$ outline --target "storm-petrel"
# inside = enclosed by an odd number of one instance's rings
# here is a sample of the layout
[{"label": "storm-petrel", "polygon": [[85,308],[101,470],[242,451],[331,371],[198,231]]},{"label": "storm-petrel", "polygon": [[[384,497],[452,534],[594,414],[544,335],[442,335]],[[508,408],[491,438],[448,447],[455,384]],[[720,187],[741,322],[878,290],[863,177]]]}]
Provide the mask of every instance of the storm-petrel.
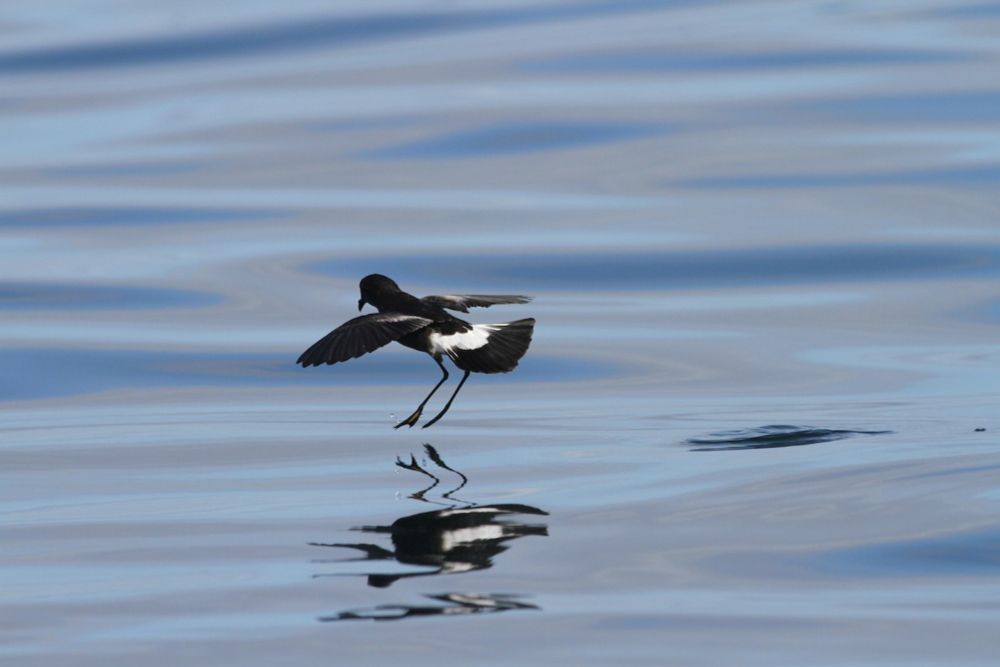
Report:
[{"label": "storm-petrel", "polygon": [[422,426],[426,429],[444,416],[471,372],[499,373],[513,370],[530,345],[535,319],[529,318],[501,324],[471,324],[449,314],[445,309],[467,313],[470,307],[486,307],[499,304],[522,304],[531,301],[530,297],[515,295],[453,295],[416,297],[401,290],[393,280],[381,274],[370,274],[360,281],[359,312],[367,302],[380,312],[357,317],[346,322],[309,347],[296,361],[304,367],[343,362],[375,350],[393,341],[430,355],[442,370],[443,376],[409,417],[397,424],[394,428],[416,425],[428,400],[450,376],[442,361],[445,354],[465,373],[441,412]]}]

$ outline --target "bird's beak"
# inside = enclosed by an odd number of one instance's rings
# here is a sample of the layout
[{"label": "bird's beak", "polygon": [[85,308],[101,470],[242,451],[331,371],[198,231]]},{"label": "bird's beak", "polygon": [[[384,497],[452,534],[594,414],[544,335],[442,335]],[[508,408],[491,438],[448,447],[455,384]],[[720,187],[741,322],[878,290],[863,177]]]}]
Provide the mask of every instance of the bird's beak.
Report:
[{"label": "bird's beak", "polygon": [[358,308],[359,312],[361,311],[363,307],[366,303],[366,302],[363,298],[358,300]]}]

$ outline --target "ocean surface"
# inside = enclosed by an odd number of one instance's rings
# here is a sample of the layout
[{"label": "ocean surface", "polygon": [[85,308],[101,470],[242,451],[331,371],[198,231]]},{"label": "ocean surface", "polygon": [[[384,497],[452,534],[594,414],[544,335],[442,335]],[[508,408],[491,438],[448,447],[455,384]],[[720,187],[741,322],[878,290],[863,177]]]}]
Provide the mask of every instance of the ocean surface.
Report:
[{"label": "ocean surface", "polygon": [[[383,3],[4,0],[0,27],[0,662],[21,667],[173,665],[473,665],[884,666],[996,665],[1000,648],[1000,3],[978,0],[447,2],[392,0]],[[429,429],[393,429],[440,377],[432,360],[397,345],[343,365],[304,369],[293,363],[303,349],[356,312],[358,279],[384,272],[414,294],[524,293],[534,302],[470,312],[476,323],[537,318],[533,347],[513,374],[471,377],[446,418]],[[425,413],[439,411],[459,375],[455,372]]]}]

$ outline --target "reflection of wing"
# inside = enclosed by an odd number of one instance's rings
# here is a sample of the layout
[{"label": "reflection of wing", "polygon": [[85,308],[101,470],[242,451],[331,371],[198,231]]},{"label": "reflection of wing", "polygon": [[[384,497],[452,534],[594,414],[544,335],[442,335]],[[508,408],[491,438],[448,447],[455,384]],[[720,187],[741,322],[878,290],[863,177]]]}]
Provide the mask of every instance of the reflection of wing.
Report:
[{"label": "reflection of wing", "polygon": [[426,303],[455,311],[468,312],[469,307],[486,307],[503,304],[521,304],[530,302],[532,297],[520,295],[441,295],[439,296],[428,296],[421,299]]},{"label": "reflection of wing", "polygon": [[364,558],[360,559],[348,559],[351,560],[373,560],[390,559],[394,558],[394,553],[377,545],[364,543],[353,544],[341,543],[328,543],[310,542],[307,544],[311,546],[330,547],[337,547],[355,549],[360,551],[364,554]]},{"label": "reflection of wing", "polygon": [[315,343],[300,356],[297,362],[305,367],[346,361],[372,351],[432,323],[431,319],[397,313],[378,313],[357,317],[346,322]]}]

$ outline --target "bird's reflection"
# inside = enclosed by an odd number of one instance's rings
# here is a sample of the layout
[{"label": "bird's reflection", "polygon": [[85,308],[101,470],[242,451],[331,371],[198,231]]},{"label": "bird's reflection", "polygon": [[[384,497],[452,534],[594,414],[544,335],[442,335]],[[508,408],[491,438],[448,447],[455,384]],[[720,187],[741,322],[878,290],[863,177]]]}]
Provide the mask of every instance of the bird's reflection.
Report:
[{"label": "bird's reflection", "polygon": [[[431,445],[424,445],[428,455],[439,467],[456,473],[462,480],[461,484],[440,496],[452,502],[428,500],[426,494],[440,483],[439,479],[417,463],[414,457],[407,463],[397,459],[397,466],[417,471],[433,479],[432,485],[409,496],[424,502],[443,504],[444,508],[401,517],[389,525],[362,526],[354,529],[362,532],[390,535],[392,549],[370,543],[327,543],[311,542],[312,546],[354,549],[360,552],[360,556],[352,559],[340,559],[333,562],[384,561],[431,568],[423,571],[396,573],[366,572],[369,586],[384,588],[401,579],[482,570],[492,566],[494,557],[509,549],[506,542],[529,535],[547,536],[548,530],[545,524],[525,523],[510,519],[518,515],[547,516],[546,512],[533,506],[512,503],[480,505],[466,501],[458,501],[453,494],[464,487],[468,481],[464,475],[449,467]],[[313,575],[317,577],[342,575],[334,573]]]},{"label": "bird's reflection", "polygon": [[[441,483],[440,478],[419,464],[413,455],[408,463],[397,458],[397,466],[420,473],[432,480],[431,485],[409,496],[413,499],[426,503],[440,504],[442,508],[401,517],[388,525],[363,526],[352,529],[367,533],[388,535],[391,545],[381,545],[367,542],[335,543],[310,542],[311,546],[355,550],[356,557],[316,562],[337,563],[372,563],[359,575],[366,577],[368,586],[386,588],[403,579],[470,572],[492,567],[494,558],[508,549],[510,541],[529,535],[548,536],[547,525],[517,520],[524,515],[547,516],[545,511],[529,505],[512,503],[482,504],[459,500],[454,495],[469,482],[465,475],[447,465],[432,445],[424,445],[427,456],[435,465],[458,476],[462,482],[434,500],[426,495]],[[450,592],[425,596],[442,604],[426,605],[381,605],[370,609],[345,611],[319,619],[325,621],[366,619],[373,620],[390,620],[416,616],[490,613],[515,609],[538,609],[533,605],[519,600],[517,595]],[[319,577],[360,576],[355,574],[332,572],[313,575]],[[424,568],[416,571],[392,571],[400,564]]]},{"label": "bird's reflection", "polygon": [[[497,504],[436,510],[403,517],[386,526],[363,526],[357,529],[364,532],[390,534],[392,549],[369,543],[310,543],[314,546],[348,548],[362,552],[359,558],[338,561],[360,560],[367,561],[394,561],[402,564],[428,567],[433,569],[423,571],[388,574],[374,572],[366,573],[369,586],[384,588],[401,579],[481,570],[492,566],[494,557],[507,550],[506,542],[527,535],[547,535],[547,526],[503,521],[504,518],[519,514],[546,515],[543,511],[530,506],[517,504]],[[315,576],[340,576],[319,574]]]},{"label": "bird's reflection", "polygon": [[425,597],[445,603],[432,605],[379,605],[371,608],[343,611],[331,616],[320,617],[319,621],[326,622],[349,620],[373,620],[377,621],[398,620],[410,617],[442,615],[462,615],[492,613],[517,609],[539,609],[536,605],[518,601],[517,596],[508,594],[479,594],[447,593],[436,595],[429,595]]}]

